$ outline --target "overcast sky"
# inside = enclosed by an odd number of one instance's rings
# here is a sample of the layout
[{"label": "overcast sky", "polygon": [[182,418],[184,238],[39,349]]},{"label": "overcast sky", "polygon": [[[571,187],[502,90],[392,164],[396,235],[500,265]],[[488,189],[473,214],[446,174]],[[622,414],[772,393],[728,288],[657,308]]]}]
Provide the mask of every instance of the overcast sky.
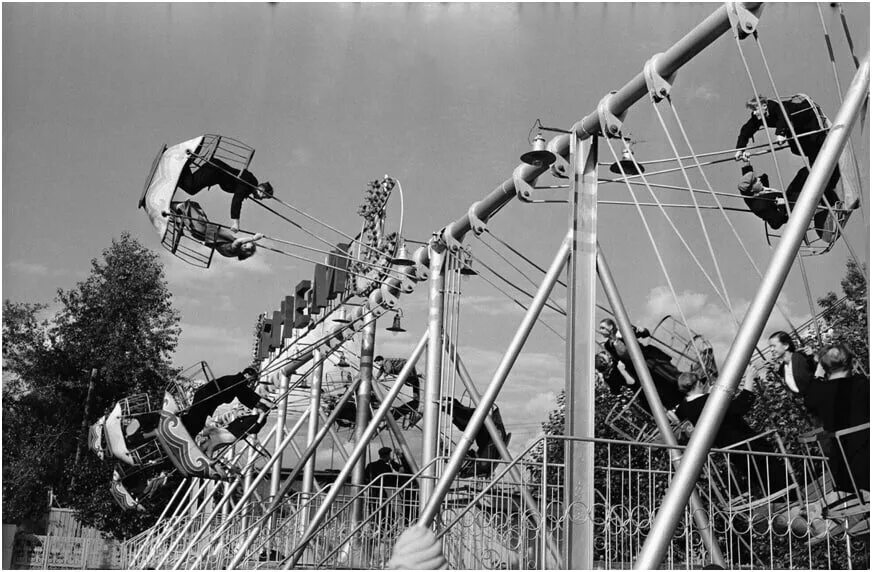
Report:
[{"label": "overcast sky", "polygon": [[[88,274],[89,262],[125,230],[161,255],[184,329],[174,362],[181,367],[205,359],[218,374],[238,371],[249,359],[252,328],[259,312],[273,312],[295,283],[311,277],[313,265],[266,251],[243,263],[220,260],[208,271],[190,267],[163,251],[145,213],[135,207],[157,148],[211,132],[240,139],[257,149],[251,168],[263,180],[270,180],[280,198],[350,234],[361,227],[357,211],[366,182],[388,174],[399,179],[405,192],[405,235],[424,241],[511,175],[535,120],[564,129],[596,108],[598,100],[633,77],[651,55],[666,49],[716,9],[720,4],[637,4],[5,4],[3,8],[3,297],[14,301],[51,302],[57,288],[71,288]],[[676,78],[672,101],[696,153],[732,149],[739,126],[748,118],[743,102],[753,93],[734,39],[727,33],[682,69]],[[760,43],[781,95],[807,93],[833,118],[839,103],[816,4],[768,4],[760,22]],[[635,323],[650,327],[677,308],[635,207],[602,204],[599,209],[599,238]],[[563,342],[548,329],[538,326],[499,400],[516,450],[535,434],[563,384]],[[520,309],[480,278],[463,281],[464,300],[459,325],[460,350],[480,389],[485,387],[522,315]],[[691,326],[712,338],[721,361],[735,329],[730,314],[656,208],[644,212]],[[567,229],[565,205],[512,203],[490,222],[492,233],[547,266]],[[703,215],[735,314],[740,318],[760,282],[721,213],[707,210]],[[624,124],[640,161],[673,156],[651,103],[643,100],[628,113]],[[403,301],[407,335],[377,332],[377,354],[406,355],[426,324],[426,286],[421,286]],[[848,254],[841,242],[827,255],[804,260],[815,298],[837,288]],[[758,265],[764,269],[771,253],[761,222],[748,213],[731,213],[729,219]],[[669,214],[710,275],[717,276],[695,211],[672,208]],[[288,224],[249,202],[243,209],[242,227],[293,241],[308,240]],[[854,69],[836,10],[823,3],[844,90]],[[795,268],[780,301],[797,324],[810,316],[800,272]],[[858,57],[869,49],[869,7],[866,3],[845,5]],[[735,194],[740,165],[731,161],[706,166],[706,176],[716,191]],[[868,259],[868,219],[858,213],[849,221],[848,236],[861,258]],[[529,291],[535,288],[471,236],[473,252]],[[229,195],[216,191],[197,196],[213,219],[228,223]],[[742,41],[759,92],[772,93],[756,43]],[[854,137],[864,179],[868,181],[868,125]],[[631,200],[625,187],[604,183],[599,190],[600,200]],[[801,163],[783,152],[778,160],[787,183]],[[662,202],[691,204],[687,191],[657,191]],[[670,110],[663,106],[662,113],[683,154],[687,150]],[[562,333],[565,326],[556,314],[545,312],[549,324]],[[686,186],[681,176],[660,176],[657,182]],[[724,206],[744,207],[736,197],[723,197]],[[602,144],[600,161],[613,162],[607,145]],[[635,188],[640,201],[652,201],[642,186]],[[342,237],[318,228],[324,237],[337,243]],[[760,159],[754,165],[774,173],[770,162]],[[693,185],[703,189],[703,179],[693,174]]]}]

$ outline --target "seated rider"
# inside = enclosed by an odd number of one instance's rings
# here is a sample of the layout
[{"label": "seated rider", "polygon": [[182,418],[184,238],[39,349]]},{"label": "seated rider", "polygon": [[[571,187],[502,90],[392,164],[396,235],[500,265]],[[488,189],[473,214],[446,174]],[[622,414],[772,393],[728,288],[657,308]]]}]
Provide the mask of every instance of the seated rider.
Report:
[{"label": "seated rider", "polygon": [[[473,470],[480,475],[491,473],[494,465],[491,461],[500,459],[499,451],[487,428],[483,425],[474,438],[477,448],[474,452],[470,451],[470,456],[485,462],[480,463],[476,462]],[[455,398],[445,398],[442,404],[443,409],[447,408],[450,402],[452,406],[452,423],[461,431],[465,431],[475,411],[475,407],[466,407]],[[498,405],[494,405],[491,416],[503,443],[507,444],[511,436],[506,431]],[[461,472],[461,476],[468,476],[470,471]]]},{"label": "seated rider", "polygon": [[219,377],[197,389],[194,394],[191,407],[179,416],[184,426],[193,438],[204,429],[208,417],[213,414],[219,405],[232,402],[234,398],[250,409],[258,409],[257,422],[262,424],[273,404],[256,393],[248,384],[258,379],[258,371],[252,367],[248,367],[236,374]]},{"label": "seated rider", "polygon": [[181,217],[192,238],[201,241],[204,245],[212,247],[220,254],[225,257],[244,260],[254,255],[256,251],[256,242],[262,239],[264,235],[260,233],[245,237],[238,237],[226,228],[210,222],[202,208],[198,203],[191,201],[184,201],[173,205],[174,212]]},{"label": "seated rider", "polygon": [[[420,403],[420,381],[417,371],[413,368],[406,380],[406,384],[410,386],[412,390],[412,396],[411,400],[394,408],[393,413],[394,418],[397,419],[406,415],[413,415],[418,414],[418,410]],[[380,369],[375,379],[380,379],[387,375],[398,375],[406,364],[407,360],[403,358],[388,358],[386,359],[382,356],[376,356],[373,361],[374,366]]]},{"label": "seated rider", "polygon": [[[638,381],[638,376],[630,358],[626,344],[619,338],[615,321],[605,317],[599,324],[598,333],[605,338],[603,345],[605,351],[609,353],[615,366],[611,371],[600,370],[613,393],[619,393],[624,385],[635,385],[628,380]],[[647,366],[650,372],[662,404],[668,410],[676,406],[681,400],[682,396],[677,387],[677,382],[680,372],[665,352],[649,344],[640,346]],[[645,329],[636,332],[637,338],[649,337],[650,333]],[[650,406],[644,398],[640,404],[650,412]],[[609,370],[601,358],[600,362],[605,370]]]},{"label": "seated rider", "polygon": [[[809,97],[797,95],[779,102],[761,95],[747,100],[746,106],[751,112],[751,118],[741,127],[736,143],[736,160],[748,162],[749,156],[745,148],[752,139],[757,131],[764,128],[764,118],[766,127],[775,130],[777,143],[787,142],[793,154],[807,156],[809,167],[813,165],[826,138],[828,121],[818,106]],[[784,191],[791,206],[798,196],[809,174],[808,168],[802,167]],[[831,207],[835,208],[839,198],[834,189],[840,177],[840,168],[836,167],[824,191],[824,197]],[[814,226],[823,239],[824,227],[828,219],[828,212],[823,210],[815,215]],[[798,142],[792,138],[791,125],[797,136]],[[743,167],[743,182],[746,176],[746,171]],[[781,104],[787,113],[787,118],[782,110]],[[763,183],[762,187],[768,187],[768,183]],[[755,184],[752,179],[749,185]],[[826,205],[822,198],[822,206]]]},{"label": "seated rider", "polygon": [[267,421],[267,416],[260,411],[256,412],[244,406],[239,406],[217,418],[212,426],[205,427],[201,433],[201,448],[206,455],[211,457],[217,448],[232,445],[247,435],[259,433]]},{"label": "seated rider", "polygon": [[190,195],[195,195],[203,189],[216,185],[226,192],[233,195],[230,213],[233,232],[238,231],[241,212],[242,202],[252,194],[258,199],[273,196],[273,190],[269,181],[259,185],[257,178],[249,171],[244,169],[236,175],[237,170],[221,160],[214,157],[205,161],[192,157],[182,170],[177,186]]},{"label": "seated rider", "polygon": [[[737,187],[750,211],[765,222],[773,230],[779,229],[788,219],[787,210],[784,204],[784,199],[778,191],[769,187],[769,179],[767,174],[756,175],[750,162],[746,162],[742,168],[742,175]],[[791,189],[791,195],[787,195],[792,208],[798,195],[795,189]]]},{"label": "seated rider", "polygon": [[[731,402],[715,435],[713,446],[717,448],[725,448],[737,443],[752,439],[760,433],[750,426],[744,417],[752,408],[756,399],[755,388],[760,374],[757,370],[749,368],[741,389]],[[763,486],[766,494],[782,489],[786,485],[785,466],[777,457],[760,457],[752,455],[735,454],[730,456],[730,462],[735,466],[737,478],[742,478],[747,474],[752,474],[748,466],[753,465],[756,469],[753,473],[760,476],[760,482],[754,482],[753,486]],[[679,376],[679,388],[686,396],[676,409],[675,413],[679,420],[688,421],[695,425],[698,423],[709,396],[709,386],[705,379],[695,373],[685,372]],[[770,453],[774,450],[766,441],[759,439],[748,442],[746,451]]]}]

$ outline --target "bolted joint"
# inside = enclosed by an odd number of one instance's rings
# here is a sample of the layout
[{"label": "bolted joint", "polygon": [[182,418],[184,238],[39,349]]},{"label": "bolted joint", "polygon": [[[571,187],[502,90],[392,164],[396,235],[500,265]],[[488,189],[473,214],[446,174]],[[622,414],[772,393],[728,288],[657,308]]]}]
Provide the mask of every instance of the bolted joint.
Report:
[{"label": "bolted joint", "polygon": [[533,196],[533,187],[522,177],[521,172],[525,166],[520,164],[513,172],[512,177],[517,196],[520,201],[528,203],[532,202]]},{"label": "bolted joint", "polygon": [[[741,2],[726,2],[725,5],[728,17],[732,28],[740,40],[756,33],[759,20],[758,16],[750,10]],[[756,11],[762,10],[762,6],[757,6]]]},{"label": "bolted joint", "polygon": [[480,236],[487,228],[487,224],[476,215],[475,211],[479,204],[479,202],[474,202],[469,208],[467,214],[470,224],[472,230],[476,236]]},{"label": "bolted joint", "polygon": [[557,151],[557,137],[547,143],[546,149],[554,153],[556,160],[550,167],[550,171],[554,177],[566,179],[568,176],[567,174],[570,170],[568,161],[561,155]]},{"label": "bolted joint", "polygon": [[669,98],[675,77],[675,72],[666,79],[658,72],[656,63],[662,54],[661,52],[651,57],[645,64],[643,70],[643,74],[649,94],[654,101],[658,102],[665,98]]},{"label": "bolted joint", "polygon": [[613,114],[610,109],[609,102],[617,91],[611,91],[599,101],[597,108],[597,113],[599,118],[601,133],[605,136],[611,138],[618,138],[622,136],[622,130],[623,120],[626,113],[619,117]]},{"label": "bolted joint", "polygon": [[441,241],[431,241],[431,246],[438,251],[440,247],[435,246],[434,242],[441,242],[443,251],[446,246],[450,251],[455,253],[462,249],[462,243],[456,239],[450,231],[449,227],[445,227],[440,231]]}]

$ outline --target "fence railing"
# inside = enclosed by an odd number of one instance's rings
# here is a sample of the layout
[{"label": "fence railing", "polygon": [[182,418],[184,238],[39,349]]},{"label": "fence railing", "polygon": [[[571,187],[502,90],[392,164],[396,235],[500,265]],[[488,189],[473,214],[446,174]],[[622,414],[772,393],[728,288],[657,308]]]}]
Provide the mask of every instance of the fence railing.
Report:
[{"label": "fence railing", "polygon": [[[452,569],[552,569],[561,567],[567,548],[563,534],[568,520],[593,520],[595,566],[613,569],[630,568],[647,535],[674,472],[669,457],[669,447],[658,443],[544,436],[515,458],[512,470],[503,462],[479,460],[467,477],[457,479],[444,502],[437,528]],[[771,431],[726,448],[712,451],[697,486],[710,529],[701,531],[687,508],[663,563],[668,568],[699,568],[711,562],[701,535],[713,533],[730,568],[869,568],[869,497],[858,485],[847,491],[833,475],[833,459],[849,448],[841,442],[867,430],[869,426],[837,436],[827,455],[815,436],[808,437],[803,454],[787,454],[777,433]],[[418,479],[384,475],[366,486],[340,494],[297,562],[298,568],[383,569],[398,535],[418,518]],[[275,567],[295,551],[312,515],[320,508],[327,493],[295,494],[287,498],[250,546],[240,564],[241,568]],[[253,502],[245,518],[238,518],[217,538],[212,538],[220,525],[217,521],[180,566],[191,567],[202,553],[198,568],[226,568],[267,505]],[[593,505],[564,504],[563,460],[573,446],[594,448],[595,501]],[[163,555],[169,540],[152,553]],[[176,556],[171,555],[164,566],[176,565]],[[355,505],[363,507],[355,516]]]}]

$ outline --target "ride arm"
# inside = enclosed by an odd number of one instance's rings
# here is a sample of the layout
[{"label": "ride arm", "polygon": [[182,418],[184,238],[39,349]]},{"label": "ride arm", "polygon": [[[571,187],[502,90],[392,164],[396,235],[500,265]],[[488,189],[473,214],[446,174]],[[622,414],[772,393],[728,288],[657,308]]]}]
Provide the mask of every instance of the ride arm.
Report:
[{"label": "ride arm", "polygon": [[740,129],[736,143],[735,148],[739,151],[743,150],[753,138],[754,134],[763,127],[763,123],[761,119],[753,115]]}]

